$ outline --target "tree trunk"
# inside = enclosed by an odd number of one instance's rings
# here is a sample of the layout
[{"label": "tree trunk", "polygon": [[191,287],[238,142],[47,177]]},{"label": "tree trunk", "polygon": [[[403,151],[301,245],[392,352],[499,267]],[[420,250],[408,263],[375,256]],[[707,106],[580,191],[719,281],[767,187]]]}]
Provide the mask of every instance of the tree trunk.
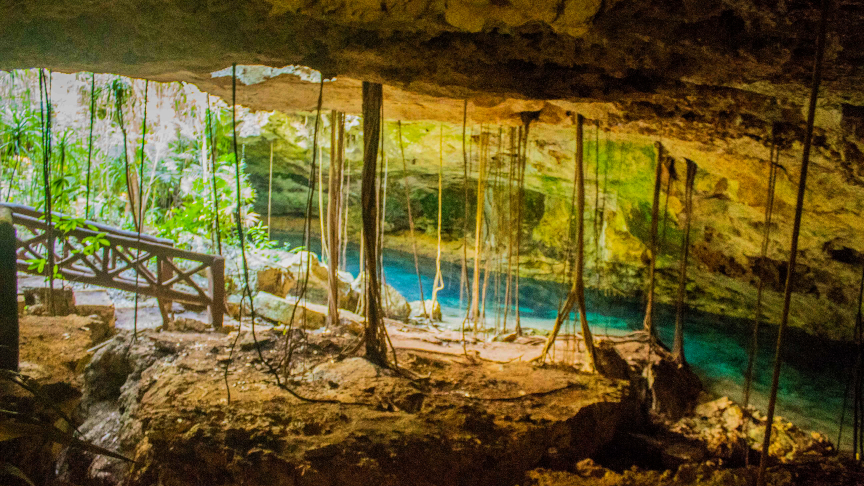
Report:
[{"label": "tree trunk", "polygon": [[679,282],[676,306],[676,323],[673,350],[673,355],[677,363],[684,364],[685,358],[683,347],[684,308],[686,292],[686,275],[689,252],[689,243],[691,224],[693,215],[692,210],[693,185],[697,171],[697,167],[695,163],[688,159],[686,161],[687,169],[685,185],[685,189],[686,219],[679,274]]},{"label": "tree trunk", "polygon": [[365,303],[366,331],[365,336],[366,358],[380,366],[387,366],[385,329],[381,318],[380,291],[378,276],[376,216],[377,200],[376,188],[378,151],[381,125],[380,117],[383,95],[381,84],[364,82],[362,88],[363,137],[364,145],[364,162],[362,174],[361,197],[363,232],[365,251],[366,276]]}]

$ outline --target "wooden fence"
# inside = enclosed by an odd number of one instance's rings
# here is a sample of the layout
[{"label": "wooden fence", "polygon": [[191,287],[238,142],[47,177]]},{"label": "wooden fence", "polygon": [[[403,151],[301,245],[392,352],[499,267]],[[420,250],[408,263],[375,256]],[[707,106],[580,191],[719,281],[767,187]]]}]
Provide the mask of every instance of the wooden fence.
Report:
[{"label": "wooden fence", "polygon": [[157,298],[164,323],[169,321],[172,302],[208,307],[213,328],[221,328],[225,309],[225,265],[223,257],[176,249],[173,241],[142,234],[139,239],[139,234],[88,221],[62,231],[57,228],[58,221],[69,221],[68,217],[55,213],[52,226],[46,223],[44,213],[27,206],[11,204],[0,204],[11,211],[13,223],[17,228],[17,271],[48,277],[50,271],[49,264],[37,265],[41,261],[47,262],[52,254],[57,274],[66,280],[123,290]]}]

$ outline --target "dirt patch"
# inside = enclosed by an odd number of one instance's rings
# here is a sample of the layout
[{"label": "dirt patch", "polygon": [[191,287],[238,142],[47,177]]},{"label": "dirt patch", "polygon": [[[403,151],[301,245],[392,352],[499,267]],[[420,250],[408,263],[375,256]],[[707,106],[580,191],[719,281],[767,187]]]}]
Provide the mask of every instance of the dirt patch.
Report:
[{"label": "dirt patch", "polygon": [[57,382],[66,382],[80,389],[82,385],[82,374],[93,353],[87,350],[99,343],[100,338],[104,338],[107,325],[99,319],[74,315],[58,317],[23,316],[20,320],[20,351],[21,371],[42,384]]}]

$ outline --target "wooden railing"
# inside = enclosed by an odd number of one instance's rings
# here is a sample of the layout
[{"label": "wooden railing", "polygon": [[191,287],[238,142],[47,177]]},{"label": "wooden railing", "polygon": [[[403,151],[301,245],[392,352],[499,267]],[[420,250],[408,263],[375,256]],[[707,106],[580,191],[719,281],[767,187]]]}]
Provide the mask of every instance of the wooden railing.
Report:
[{"label": "wooden railing", "polygon": [[64,232],[56,228],[56,221],[69,218],[54,212],[55,223],[48,227],[42,212],[30,207],[11,204],[0,204],[11,210],[13,223],[17,228],[17,268],[19,272],[48,276],[51,270],[47,264],[41,266],[33,262],[47,261],[52,253],[57,275],[66,280],[123,290],[157,298],[164,324],[170,319],[172,302],[208,307],[213,328],[221,328],[225,309],[225,269],[223,257],[182,250],[173,247],[173,241],[142,234],[139,239],[139,234],[88,221]]}]

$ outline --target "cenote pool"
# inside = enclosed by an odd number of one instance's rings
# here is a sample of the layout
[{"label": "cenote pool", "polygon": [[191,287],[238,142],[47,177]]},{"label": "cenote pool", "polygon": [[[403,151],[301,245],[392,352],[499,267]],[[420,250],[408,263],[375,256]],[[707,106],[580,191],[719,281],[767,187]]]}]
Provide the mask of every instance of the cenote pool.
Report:
[{"label": "cenote pool", "polygon": [[[833,441],[837,441],[843,399],[853,348],[813,337],[795,329],[789,329],[784,347],[784,362],[781,376],[777,414],[805,429],[823,432]],[[685,355],[712,395],[729,397],[740,402],[742,398],[743,375],[747,365],[749,341],[753,322],[691,311],[687,313],[685,329]],[[599,293],[588,290],[586,296],[589,323],[596,334],[622,334],[641,328],[644,315],[644,303],[630,299],[608,298]],[[567,291],[561,284],[522,277],[520,284],[520,313],[523,328],[552,329],[560,299]],[[384,249],[384,275],[387,283],[395,288],[410,301],[421,299],[412,254],[400,251]],[[756,376],[750,402],[765,413],[770,385],[777,330],[775,326],[762,326]],[[459,283],[461,267],[456,264],[441,262],[445,287],[438,295],[445,322],[460,323],[465,312],[459,301]],[[660,340],[671,345],[674,332],[675,307],[660,304],[655,314]],[[430,299],[436,261],[421,256],[419,260],[425,298]],[[349,244],[347,256],[347,270],[355,276],[359,273],[359,246]],[[494,277],[491,271],[487,302],[487,320],[494,323]],[[842,444],[847,447],[851,445],[851,416],[846,413]],[[299,244],[303,237],[293,234],[276,235],[277,241]],[[311,250],[320,253],[320,240],[312,238]],[[515,321],[512,317],[508,319],[508,327],[512,327]],[[473,273],[469,264],[469,280]]]}]

